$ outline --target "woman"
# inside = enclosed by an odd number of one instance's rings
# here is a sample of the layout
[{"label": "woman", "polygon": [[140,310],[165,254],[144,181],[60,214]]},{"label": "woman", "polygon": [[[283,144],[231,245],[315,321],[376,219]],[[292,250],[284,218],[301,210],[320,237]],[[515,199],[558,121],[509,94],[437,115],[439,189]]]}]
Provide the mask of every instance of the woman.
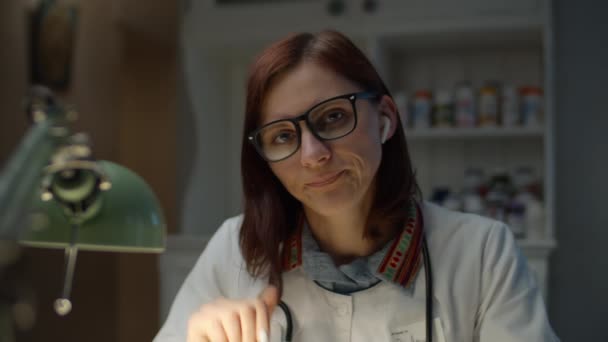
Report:
[{"label": "woman", "polygon": [[242,175],[245,201],[244,214],[227,220],[215,234],[178,293],[167,320],[155,341],[276,341],[291,335],[295,341],[557,341],[548,323],[541,295],[508,229],[503,224],[477,216],[452,212],[421,201],[396,106],[389,92],[370,62],[347,38],[337,32],[327,31],[317,34],[295,34],[275,43],[262,53],[252,66],[248,83],[242,154]]}]

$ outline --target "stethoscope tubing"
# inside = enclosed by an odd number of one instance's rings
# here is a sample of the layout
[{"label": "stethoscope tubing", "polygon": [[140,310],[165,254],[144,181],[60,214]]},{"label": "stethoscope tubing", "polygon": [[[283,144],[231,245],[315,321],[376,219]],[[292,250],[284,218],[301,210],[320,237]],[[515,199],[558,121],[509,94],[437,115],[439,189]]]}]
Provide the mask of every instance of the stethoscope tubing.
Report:
[{"label": "stethoscope tubing", "polygon": [[431,266],[431,262],[428,250],[427,242],[425,235],[422,238],[422,248],[423,260],[425,271],[426,295],[425,293],[426,301],[426,336],[427,342],[432,342],[433,338],[432,330],[433,316],[433,280]]},{"label": "stethoscope tubing", "polygon": [[287,326],[285,337],[285,341],[287,342],[291,342],[292,341],[292,337],[293,331],[292,333],[293,325],[291,313],[289,308],[285,302],[281,300],[278,305],[282,309],[284,313],[286,318]]},{"label": "stethoscope tubing", "polygon": [[[426,238],[423,235],[422,240],[422,246],[423,262],[425,269],[426,295],[426,308],[425,312],[426,320],[426,334],[427,342],[432,342],[433,303],[433,286],[431,264]],[[289,308],[285,302],[281,300],[278,305],[284,312],[286,319],[287,326],[285,336],[285,342],[292,342],[293,330],[293,324],[291,312]]]}]

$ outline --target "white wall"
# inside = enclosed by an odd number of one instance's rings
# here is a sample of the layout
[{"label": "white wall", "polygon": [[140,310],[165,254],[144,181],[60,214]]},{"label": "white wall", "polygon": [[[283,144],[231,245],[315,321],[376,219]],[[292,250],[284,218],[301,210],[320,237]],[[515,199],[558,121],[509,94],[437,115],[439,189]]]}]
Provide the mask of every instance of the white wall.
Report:
[{"label": "white wall", "polygon": [[242,203],[240,172],[240,155],[242,128],[244,113],[245,85],[248,67],[257,48],[251,47],[240,49],[204,47],[195,43],[198,38],[192,30],[183,30],[181,35],[182,45],[180,63],[183,93],[180,100],[180,109],[178,115],[178,162],[177,169],[180,198],[179,232],[190,235],[201,235],[206,236],[213,233],[225,219],[241,212]]},{"label": "white wall", "polygon": [[[214,232],[226,215],[226,191],[230,180],[222,173],[226,168],[227,159],[224,147],[226,143],[228,134],[227,121],[223,118],[222,105],[225,83],[221,71],[222,63],[205,61],[214,58],[203,51],[192,51],[193,47],[185,47],[182,62],[188,71],[184,76],[187,106],[192,112],[179,114],[187,118],[182,118],[178,124],[178,135],[180,140],[180,146],[186,146],[188,153],[181,152],[178,156],[183,159],[178,161],[178,174],[186,178],[178,180],[183,190],[180,217],[180,232],[188,234],[202,234]],[[202,112],[200,108],[207,108]]]}]

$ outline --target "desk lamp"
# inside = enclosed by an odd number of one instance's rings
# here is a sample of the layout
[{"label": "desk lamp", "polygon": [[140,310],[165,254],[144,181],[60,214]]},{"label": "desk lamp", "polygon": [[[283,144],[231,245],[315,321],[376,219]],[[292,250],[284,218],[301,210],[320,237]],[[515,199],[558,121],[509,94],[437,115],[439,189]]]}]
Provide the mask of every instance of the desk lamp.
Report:
[{"label": "desk lamp", "polygon": [[[71,285],[78,249],[95,251],[162,252],[165,246],[166,226],[160,205],[152,190],[138,175],[124,167],[108,161],[97,161],[93,157],[85,135],[81,134],[70,135],[66,124],[75,118],[75,112],[62,106],[47,88],[33,87],[27,99],[27,111],[33,124],[0,175],[0,240],[9,241],[28,246],[65,249],[65,274],[63,292],[54,303],[55,311],[60,315],[67,315],[73,306],[70,300]],[[4,265],[0,259],[0,274]],[[0,312],[3,305],[0,300]]]}]

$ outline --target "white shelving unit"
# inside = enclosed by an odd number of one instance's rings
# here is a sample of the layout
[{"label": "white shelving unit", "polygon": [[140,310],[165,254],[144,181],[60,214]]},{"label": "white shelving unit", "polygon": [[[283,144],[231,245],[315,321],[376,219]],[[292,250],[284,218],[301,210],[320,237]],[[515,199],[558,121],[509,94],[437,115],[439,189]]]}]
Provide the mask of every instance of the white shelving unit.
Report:
[{"label": "white shelving unit", "polygon": [[[553,153],[553,51],[551,19],[551,0],[410,0],[378,0],[379,8],[373,13],[365,13],[359,1],[347,1],[344,13],[337,17],[327,14],[327,0],[286,2],[270,1],[264,4],[222,5],[215,0],[185,2],[181,31],[182,63],[188,71],[185,78],[194,118],[194,126],[187,129],[196,131],[198,152],[189,182],[191,191],[185,194],[181,220],[183,234],[200,235],[204,240],[217,228],[223,219],[240,211],[240,138],[245,96],[244,89],[248,65],[261,48],[290,32],[303,31],[313,32],[328,28],[336,29],[346,34],[367,53],[394,94],[399,91],[410,93],[419,88],[450,88],[458,81],[469,80],[476,89],[486,80],[498,80],[518,86],[531,84],[544,89],[545,116],[542,126],[531,128],[493,128],[405,130],[423,193],[428,196],[435,185],[445,185],[456,189],[461,187],[465,168],[475,166],[491,172],[496,166],[511,170],[519,166],[531,166],[543,181],[544,188],[545,224],[535,238],[520,240],[519,244],[536,273],[541,288],[546,296],[547,263],[549,255],[555,247],[553,222],[554,198]],[[184,270],[185,260],[178,255],[197,255],[195,248],[176,236],[164,257],[161,273],[170,275],[166,282],[170,288],[179,277],[172,268],[172,260],[179,259],[179,269]],[[164,302],[170,301],[175,290],[163,286]]]},{"label": "white shelving unit", "polygon": [[544,127],[473,127],[469,128],[447,127],[438,127],[440,128],[417,129],[406,128],[405,130],[408,141],[431,140],[454,140],[459,139],[463,140],[480,139],[508,139],[535,138],[542,139],[544,135]]},{"label": "white shelving unit", "polygon": [[[449,14],[449,6],[457,6],[452,2],[437,13],[426,12],[429,23],[410,23],[401,30],[381,30],[367,36],[364,47],[379,70],[392,93],[405,93],[410,101],[414,92],[419,89],[450,90],[460,81],[467,81],[477,90],[487,81],[496,81],[516,87],[529,86],[540,87],[544,92],[544,118],[540,125],[533,127],[481,127],[467,128],[447,127],[416,129],[406,126],[405,131],[418,180],[424,197],[429,198],[435,188],[442,187],[457,191],[462,189],[465,170],[471,167],[482,169],[487,176],[497,168],[512,173],[519,167],[530,167],[542,183],[545,214],[545,222],[538,227],[527,227],[534,232],[517,241],[527,257],[546,299],[548,259],[555,246],[553,219],[554,186],[553,179],[553,99],[552,84],[553,74],[552,29],[550,20],[551,1],[535,1],[495,4],[491,1],[483,4],[473,0],[456,2],[464,6],[453,14]],[[392,6],[392,16],[399,12],[397,2],[389,2]],[[446,18],[445,22],[435,21],[436,17]],[[437,0],[435,5],[448,2]]]}]

